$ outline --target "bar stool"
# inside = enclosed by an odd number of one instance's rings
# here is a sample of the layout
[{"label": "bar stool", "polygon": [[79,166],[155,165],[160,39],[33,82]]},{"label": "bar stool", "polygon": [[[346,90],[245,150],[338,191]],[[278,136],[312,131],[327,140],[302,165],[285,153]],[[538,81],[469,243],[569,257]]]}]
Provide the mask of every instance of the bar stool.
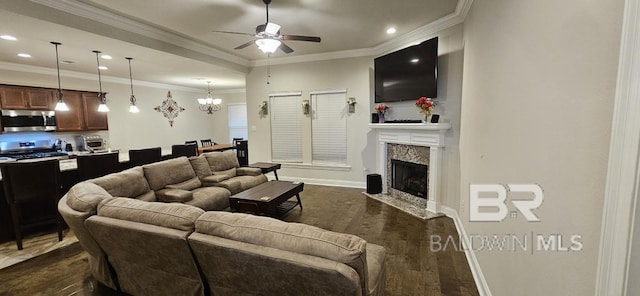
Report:
[{"label": "bar stool", "polygon": [[[23,230],[49,224],[57,224],[58,241],[62,241],[62,234],[63,224],[62,219],[57,210],[57,203],[60,197],[60,175],[59,162],[56,158],[52,160],[38,161],[24,161],[0,164],[0,168],[5,196],[11,212],[17,245],[18,250],[22,250]],[[30,211],[24,211],[25,207],[28,208],[34,205],[38,205],[37,215],[33,215],[29,216]]]},{"label": "bar stool", "polygon": [[183,156],[188,157],[197,156],[198,152],[197,151],[197,144],[187,144],[183,145],[172,145],[172,158],[175,158]]},{"label": "bar stool", "polygon": [[79,181],[82,181],[99,177],[119,171],[120,165],[119,160],[119,156],[117,152],[113,152],[109,153],[100,153],[94,154],[78,155],[77,159],[78,177]]},{"label": "bar stool", "polygon": [[162,160],[162,156],[161,147],[153,147],[155,148],[137,149],[129,150],[129,167],[139,166],[160,161]]}]

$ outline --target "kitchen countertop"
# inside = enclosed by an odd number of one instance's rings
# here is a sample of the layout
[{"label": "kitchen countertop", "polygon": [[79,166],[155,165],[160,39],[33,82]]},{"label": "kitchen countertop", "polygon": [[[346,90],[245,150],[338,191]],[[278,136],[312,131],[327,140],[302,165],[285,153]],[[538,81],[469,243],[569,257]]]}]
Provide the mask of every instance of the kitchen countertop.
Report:
[{"label": "kitchen countertop", "polygon": [[[63,157],[56,157],[38,158],[34,159],[20,160],[20,162],[39,161],[51,159],[60,159],[59,166],[60,164],[60,171],[62,172],[76,170],[77,168],[77,163],[75,158],[67,158]],[[127,162],[129,161],[129,157],[128,152],[119,152],[119,159],[120,163]],[[162,154],[163,156],[167,155],[171,155],[171,149],[163,149]],[[17,160],[2,160],[1,162],[5,162],[9,161],[12,162]],[[0,182],[2,179],[1,174],[0,176]],[[85,153],[88,154],[90,153]]]}]

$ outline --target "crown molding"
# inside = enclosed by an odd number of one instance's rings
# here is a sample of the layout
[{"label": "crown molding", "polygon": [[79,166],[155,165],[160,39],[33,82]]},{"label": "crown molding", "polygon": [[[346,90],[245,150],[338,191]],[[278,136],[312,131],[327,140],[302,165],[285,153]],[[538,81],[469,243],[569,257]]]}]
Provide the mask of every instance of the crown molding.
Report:
[{"label": "crown molding", "polygon": [[[0,61],[0,70],[22,72],[33,74],[56,76],[57,72],[56,69],[36,66],[14,63],[4,62]],[[160,88],[193,92],[202,92],[202,89],[182,86],[138,80],[133,80],[133,85],[156,88]],[[75,71],[61,70],[60,73],[61,77],[65,77],[70,78],[86,80],[97,81],[97,75],[94,75]],[[115,83],[116,84],[130,85],[130,80],[127,78],[122,78],[102,75],[101,78],[103,82]],[[220,90],[216,93],[230,93],[241,92],[235,89],[229,89],[225,90]]]},{"label": "crown molding", "polygon": [[311,62],[328,60],[348,58],[354,58],[358,57],[371,56],[375,54],[374,50],[370,48],[366,48],[364,49],[359,49],[324,53],[312,54],[288,57],[272,58],[256,60],[252,60],[251,67],[262,66],[284,64]]},{"label": "crown molding", "polygon": [[462,23],[466,17],[474,0],[459,0],[454,12],[446,16],[412,31],[377,46],[369,48],[314,54],[286,57],[254,60],[250,63],[252,67],[261,66],[285,64],[309,62],[338,59],[371,56],[378,56],[404,48],[411,45],[417,44],[430,38],[435,37],[437,33]]},{"label": "crown molding", "polygon": [[109,11],[76,1],[62,0],[30,0],[32,2],[95,21],[123,30],[172,44],[187,49],[246,67],[250,64],[248,60],[232,54],[223,51],[212,46],[192,39],[175,32],[170,32],[160,28],[138,21],[125,17]]}]

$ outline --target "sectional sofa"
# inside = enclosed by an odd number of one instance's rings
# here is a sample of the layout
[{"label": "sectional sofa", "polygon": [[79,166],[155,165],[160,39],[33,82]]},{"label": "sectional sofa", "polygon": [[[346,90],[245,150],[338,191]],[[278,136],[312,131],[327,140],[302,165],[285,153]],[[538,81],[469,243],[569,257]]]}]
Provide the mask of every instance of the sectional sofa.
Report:
[{"label": "sectional sofa", "polygon": [[[382,295],[384,291],[384,248],[367,242],[356,236],[328,231],[308,225],[285,222],[270,218],[227,212],[230,190],[244,190],[267,180],[264,175],[238,168],[232,163],[224,165],[214,161],[225,155],[215,154],[188,159],[183,157],[134,168],[77,184],[59,201],[58,210],[89,255],[90,270],[96,279],[109,287],[133,295]],[[235,175],[218,173],[226,166],[236,167]],[[214,165],[206,169],[203,160]],[[220,184],[225,181],[230,188]]]}]

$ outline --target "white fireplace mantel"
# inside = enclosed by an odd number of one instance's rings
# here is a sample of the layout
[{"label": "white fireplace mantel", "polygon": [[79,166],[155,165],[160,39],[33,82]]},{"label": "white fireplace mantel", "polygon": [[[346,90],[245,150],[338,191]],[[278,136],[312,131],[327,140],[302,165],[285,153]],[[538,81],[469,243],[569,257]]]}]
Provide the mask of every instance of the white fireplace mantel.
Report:
[{"label": "white fireplace mantel", "polygon": [[387,123],[377,124],[373,123],[368,126],[377,132],[377,140],[379,144],[378,148],[377,169],[380,173],[383,181],[383,192],[387,193],[386,179],[387,175],[386,169],[387,147],[387,143],[391,143],[429,147],[430,154],[428,184],[428,193],[427,210],[434,213],[439,212],[438,201],[438,197],[440,193],[442,164],[442,156],[445,145],[445,134],[452,126],[448,123],[427,124],[421,123]]}]

